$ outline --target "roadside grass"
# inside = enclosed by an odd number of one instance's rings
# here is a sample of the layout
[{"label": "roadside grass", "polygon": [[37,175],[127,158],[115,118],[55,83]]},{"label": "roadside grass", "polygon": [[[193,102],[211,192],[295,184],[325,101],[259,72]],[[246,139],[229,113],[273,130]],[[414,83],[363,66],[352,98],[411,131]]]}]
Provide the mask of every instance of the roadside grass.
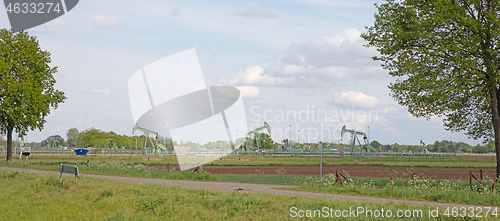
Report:
[{"label": "roadside grass", "polygon": [[86,162],[49,162],[51,163],[44,162],[22,161],[19,160],[10,162],[5,165],[5,163],[0,163],[0,166],[5,166],[25,168],[38,169],[54,171],[59,171],[59,163],[70,165],[77,165],[81,174],[98,174],[113,175],[134,177],[153,178],[167,179],[186,180],[218,181],[220,180],[216,176],[203,171],[194,173],[190,170],[182,171],[183,172],[172,170],[168,173],[167,170],[160,170],[148,168],[145,165],[139,164],[130,165],[122,161],[114,160],[106,162],[94,161],[89,162],[89,166],[87,166]]},{"label": "roadside grass", "polygon": [[253,174],[241,175],[225,174],[213,175],[202,171],[195,173],[190,171],[178,172],[147,168],[148,165],[164,165],[163,163],[171,161],[175,157],[154,156],[147,160],[148,156],[135,156],[131,157],[125,156],[113,156],[112,160],[105,157],[101,159],[86,156],[89,161],[89,167],[85,158],[73,158],[66,156],[55,156],[55,160],[49,156],[40,155],[31,160],[14,160],[10,162],[0,161],[0,166],[4,166],[39,169],[57,171],[60,163],[79,166],[81,174],[100,174],[163,179],[197,180],[251,183],[282,184],[289,184],[301,186],[296,190],[350,195],[369,196],[398,199],[415,200],[448,203],[459,203],[475,205],[491,205],[500,206],[500,197],[496,194],[491,194],[492,179],[485,179],[485,188],[474,180],[474,191],[470,190],[467,180],[420,179],[417,177],[415,184],[409,184],[409,179],[395,179],[392,190],[390,186],[390,178],[352,178],[353,182],[348,183],[347,187],[342,187],[334,182],[332,175],[325,175],[323,185],[319,186],[319,178],[315,176],[290,176],[277,173],[276,175]]},{"label": "roadside grass", "polygon": [[[427,206],[418,207],[405,205],[355,202],[301,197],[292,197],[272,195],[187,189],[180,187],[168,187],[157,185],[134,183],[92,178],[81,176],[78,181],[80,186],[76,187],[73,180],[65,176],[60,184],[58,175],[47,175],[28,173],[20,173],[0,170],[0,187],[3,191],[0,195],[0,212],[2,220],[283,220],[292,218],[290,208],[295,207],[299,210],[322,210],[323,206],[339,210],[354,210],[360,207],[372,210],[391,210],[392,217],[382,219],[395,220],[420,220],[424,219],[429,220]],[[422,217],[395,217],[398,210],[407,211],[422,210]],[[341,218],[345,220],[374,220],[363,213],[358,217]],[[440,209],[439,217],[434,220],[457,220],[457,218],[448,217],[443,214],[444,210]],[[497,218],[489,216],[480,220],[493,220]],[[466,218],[461,220],[475,220],[475,218]],[[316,218],[321,214],[317,213]]]},{"label": "roadside grass", "polygon": [[471,190],[468,180],[427,179],[421,179],[415,175],[414,180],[410,179],[394,179],[391,188],[391,180],[387,178],[352,178],[348,176],[344,186],[337,182],[334,174],[326,174],[320,184],[319,176],[310,176],[303,178],[297,178],[293,183],[299,186],[296,190],[351,195],[379,197],[397,199],[435,202],[446,203],[453,203],[486,206],[500,206],[500,199],[498,191],[492,192],[492,184],[496,181],[487,177],[482,181],[483,185],[476,181],[473,182],[473,187]]}]

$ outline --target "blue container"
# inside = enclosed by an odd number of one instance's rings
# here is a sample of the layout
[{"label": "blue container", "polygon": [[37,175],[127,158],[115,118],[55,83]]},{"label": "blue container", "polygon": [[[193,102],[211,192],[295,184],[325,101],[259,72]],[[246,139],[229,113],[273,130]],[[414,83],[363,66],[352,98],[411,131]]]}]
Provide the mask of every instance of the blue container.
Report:
[{"label": "blue container", "polygon": [[82,148],[74,150],[77,156],[78,155],[86,155],[88,151],[87,149],[83,149]]}]

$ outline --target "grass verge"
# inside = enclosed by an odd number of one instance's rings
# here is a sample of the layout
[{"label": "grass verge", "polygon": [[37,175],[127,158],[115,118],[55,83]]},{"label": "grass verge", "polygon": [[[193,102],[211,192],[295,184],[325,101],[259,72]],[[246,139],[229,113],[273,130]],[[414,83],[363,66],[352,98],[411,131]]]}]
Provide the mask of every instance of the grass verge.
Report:
[{"label": "grass verge", "polygon": [[[0,170],[0,187],[3,191],[0,195],[0,205],[8,205],[0,207],[1,219],[8,220],[282,220],[289,219],[298,214],[290,211],[304,210],[303,216],[308,216],[307,209],[312,211],[309,215],[318,217],[326,214],[320,211],[325,207],[341,211],[355,210],[359,207],[365,209],[391,211],[391,217],[382,219],[395,220],[432,220],[428,217],[429,207],[417,207],[404,205],[352,202],[324,199],[241,193],[237,192],[222,192],[203,190],[193,190],[180,187],[168,187],[157,185],[118,182],[110,180],[80,177],[78,188],[71,179],[64,179],[60,184],[58,175],[47,175],[13,172]],[[368,213],[348,213],[342,220],[372,220]],[[440,209],[438,217],[433,220],[458,220],[443,214],[444,210]],[[421,217],[414,217],[414,211],[422,211]],[[491,216],[481,220],[493,220],[497,218]],[[410,211],[409,217],[404,217],[405,211]],[[399,209],[401,212],[402,218],[397,216]],[[313,210],[320,210],[317,214]],[[475,220],[467,217],[466,220]]]}]

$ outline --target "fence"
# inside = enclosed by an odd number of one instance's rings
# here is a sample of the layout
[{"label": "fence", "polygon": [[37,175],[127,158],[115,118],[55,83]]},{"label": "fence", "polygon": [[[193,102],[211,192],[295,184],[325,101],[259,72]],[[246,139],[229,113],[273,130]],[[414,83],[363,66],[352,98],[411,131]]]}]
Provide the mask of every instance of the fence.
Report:
[{"label": "fence", "polygon": [[[401,152],[374,152],[364,153],[347,151],[333,150],[323,150],[322,154],[324,157],[347,158],[369,157],[376,158],[405,158],[410,160],[413,159],[439,159],[472,160],[488,160],[495,161],[497,157],[495,153],[456,153],[439,153],[427,152],[423,153]],[[277,150],[255,151],[249,151],[235,150],[234,152],[211,150],[195,150],[189,155],[225,155],[229,154],[238,155],[251,155],[274,156],[315,157],[319,157],[320,154],[320,150],[307,151],[297,150]],[[163,150],[145,149],[141,150],[129,149],[117,149],[104,148],[100,149],[93,149],[88,152],[87,155],[154,155],[166,155],[170,156],[176,153],[172,150]],[[35,155],[73,155],[76,148],[64,150],[62,149],[38,148],[32,148],[31,153]],[[0,155],[6,155],[6,148],[0,148]],[[15,150],[13,147],[13,155]]]}]

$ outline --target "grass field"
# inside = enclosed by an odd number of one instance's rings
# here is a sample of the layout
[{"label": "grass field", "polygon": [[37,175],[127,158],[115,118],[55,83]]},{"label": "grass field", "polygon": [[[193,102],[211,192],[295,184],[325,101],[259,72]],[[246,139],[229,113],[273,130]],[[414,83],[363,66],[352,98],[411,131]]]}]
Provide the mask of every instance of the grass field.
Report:
[{"label": "grass field", "polygon": [[[353,182],[349,183],[346,188],[334,183],[332,175],[325,174],[325,179],[322,186],[319,185],[319,178],[315,176],[299,176],[277,175],[251,174],[242,175],[224,174],[215,175],[204,172],[194,173],[190,171],[178,172],[169,172],[162,170],[149,169],[144,165],[162,165],[166,162],[170,163],[174,158],[151,158],[147,161],[147,156],[136,156],[131,158],[123,156],[114,156],[109,158],[58,156],[46,156],[40,155],[28,160],[20,160],[16,159],[11,162],[0,161],[0,166],[7,166],[51,170],[58,170],[59,163],[68,164],[78,164],[81,174],[101,174],[125,176],[152,178],[235,182],[250,183],[287,184],[299,185],[298,190],[362,196],[373,196],[387,198],[426,201],[448,203],[463,203],[461,204],[500,206],[500,199],[496,193],[492,195],[491,190],[492,180],[485,179],[483,187],[475,181],[473,192],[468,186],[468,180],[445,180],[433,179],[425,180],[417,178],[414,184],[407,179],[396,179],[391,189],[389,179],[365,178],[351,178]],[[260,163],[269,158],[257,157],[247,157]],[[88,162],[84,159],[89,159],[89,166],[85,166]]]},{"label": "grass field", "polygon": [[[293,218],[289,215],[299,215],[290,211],[292,207],[305,211],[310,210],[321,210],[326,207],[336,210],[356,210],[358,206],[371,210],[390,210],[392,215],[388,220],[428,220],[429,207],[414,207],[406,205],[384,204],[337,201],[338,200],[252,194],[235,192],[222,192],[202,190],[189,190],[184,188],[122,182],[84,177],[79,177],[79,187],[74,186],[74,180],[66,178],[60,184],[58,175],[45,175],[13,172],[0,170],[0,187],[3,191],[0,195],[0,220],[7,220],[283,220]],[[343,220],[372,220],[370,214],[360,213],[358,217],[354,217],[349,213],[348,217]],[[433,220],[458,220],[452,215],[447,217],[440,208],[438,217]],[[409,217],[397,218],[398,210],[402,213],[410,210]],[[422,217],[414,217],[410,212],[422,210]],[[477,220],[496,220],[490,213],[489,218],[483,218]],[[466,216],[463,220],[476,220]],[[317,212],[316,217],[321,214]]]},{"label": "grass field", "polygon": [[[496,168],[496,162],[490,157],[479,157],[479,159],[469,156],[459,155],[441,159],[431,158],[386,157],[382,158],[366,157],[346,157],[342,158],[338,157],[323,157],[323,165],[328,166],[348,166],[352,165],[375,166],[402,167],[427,167],[450,168]],[[145,164],[146,165],[167,165],[167,163],[173,166],[178,165],[176,156],[142,155],[97,155],[97,157],[92,156],[52,155],[35,155],[30,157],[29,162],[38,163],[40,169],[44,165],[51,166],[57,163],[85,163],[88,161],[99,161],[103,162],[115,160],[122,161],[129,165]],[[232,156],[228,155],[219,160],[210,162],[207,166],[270,166],[301,165],[319,165],[320,159],[316,156],[312,157],[266,156]],[[6,166],[5,161],[0,161],[0,165]],[[14,157],[13,162],[18,161],[18,158]]]}]

